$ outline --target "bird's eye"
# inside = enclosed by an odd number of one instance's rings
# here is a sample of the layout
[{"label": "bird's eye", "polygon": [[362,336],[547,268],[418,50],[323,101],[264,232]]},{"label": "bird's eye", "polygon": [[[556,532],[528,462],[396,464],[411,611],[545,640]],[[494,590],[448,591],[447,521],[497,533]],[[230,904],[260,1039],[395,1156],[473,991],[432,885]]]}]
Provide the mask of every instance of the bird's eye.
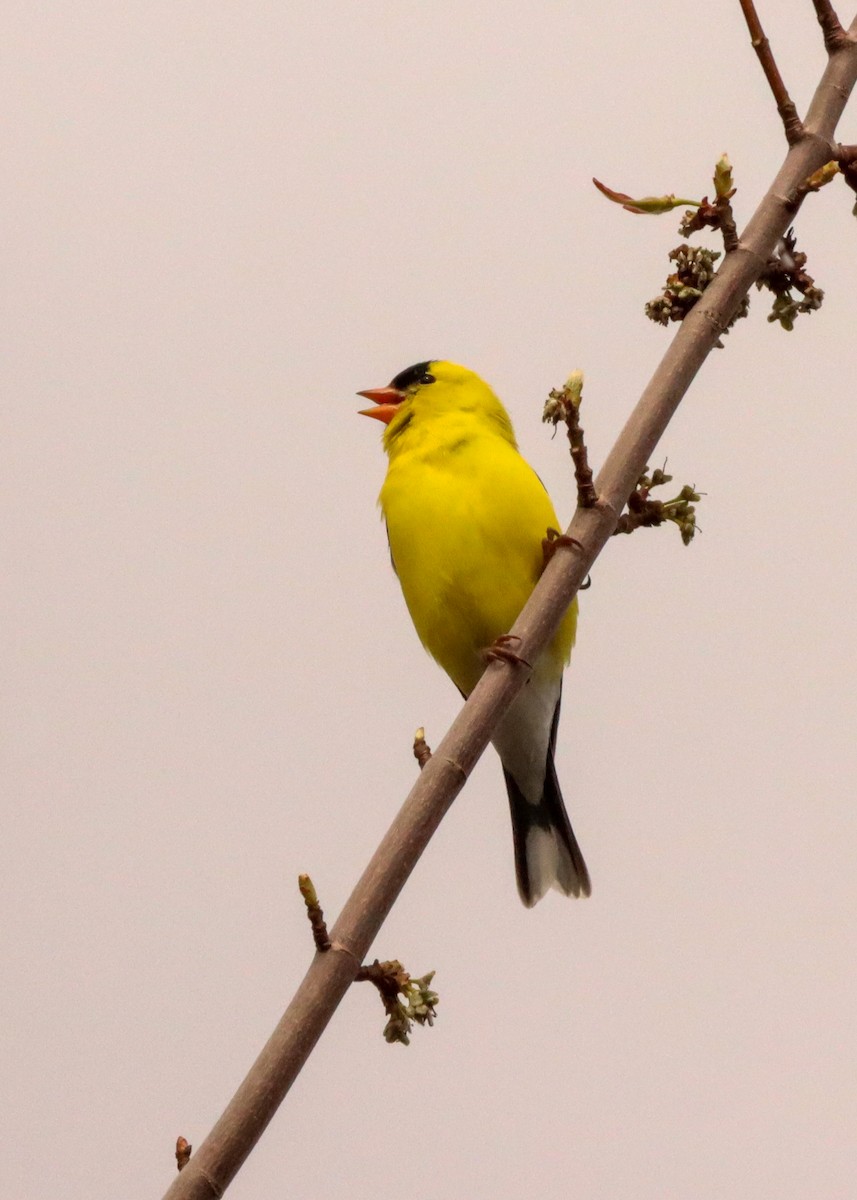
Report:
[{"label": "bird's eye", "polygon": [[427,372],[421,376],[419,382],[424,385],[431,384],[436,381],[435,376]]}]

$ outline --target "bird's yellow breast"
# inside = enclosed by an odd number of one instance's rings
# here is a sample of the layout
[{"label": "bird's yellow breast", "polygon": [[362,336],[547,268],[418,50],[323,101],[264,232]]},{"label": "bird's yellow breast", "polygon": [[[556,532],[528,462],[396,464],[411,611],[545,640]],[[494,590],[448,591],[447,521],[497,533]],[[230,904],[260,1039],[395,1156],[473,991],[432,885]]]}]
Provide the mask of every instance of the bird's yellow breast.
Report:
[{"label": "bird's yellow breast", "polygon": [[[486,665],[481,652],[511,628],[544,567],[541,543],[549,527],[559,528],[556,515],[543,485],[509,440],[477,422],[451,418],[433,423],[432,437],[415,439],[393,452],[379,500],[386,520],[392,556],[410,614],[423,644],[466,695],[471,691]],[[570,655],[575,633],[577,609],[575,601],[546,654],[561,669]]]}]

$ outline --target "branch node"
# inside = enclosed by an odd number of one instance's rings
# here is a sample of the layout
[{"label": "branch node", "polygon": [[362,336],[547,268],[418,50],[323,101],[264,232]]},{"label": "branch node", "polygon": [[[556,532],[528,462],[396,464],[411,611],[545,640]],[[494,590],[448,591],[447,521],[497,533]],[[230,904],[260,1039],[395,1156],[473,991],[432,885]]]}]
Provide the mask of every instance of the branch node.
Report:
[{"label": "branch node", "polygon": [[463,781],[466,782],[468,774],[463,765],[453,758],[445,757],[443,760],[446,764],[454,769],[458,773],[459,773]]},{"label": "branch node", "polygon": [[351,958],[356,964],[359,970],[361,966],[361,959],[351,948],[343,942],[331,940],[329,948],[333,953],[343,954]]}]

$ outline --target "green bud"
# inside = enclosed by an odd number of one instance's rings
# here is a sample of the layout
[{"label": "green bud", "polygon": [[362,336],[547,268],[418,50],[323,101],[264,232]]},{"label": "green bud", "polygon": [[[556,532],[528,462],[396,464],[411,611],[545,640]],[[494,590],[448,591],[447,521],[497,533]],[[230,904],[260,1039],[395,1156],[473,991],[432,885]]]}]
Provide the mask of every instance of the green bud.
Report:
[{"label": "green bud", "polygon": [[725,152],[718,161],[715,167],[714,178],[715,191],[718,197],[730,199],[735,191],[732,174],[732,166]]}]

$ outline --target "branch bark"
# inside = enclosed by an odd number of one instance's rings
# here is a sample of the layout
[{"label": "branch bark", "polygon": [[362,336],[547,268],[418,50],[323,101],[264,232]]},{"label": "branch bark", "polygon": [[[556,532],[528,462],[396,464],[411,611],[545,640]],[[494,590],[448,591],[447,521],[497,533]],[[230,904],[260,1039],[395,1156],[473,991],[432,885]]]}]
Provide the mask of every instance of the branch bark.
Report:
[{"label": "branch bark", "polygon": [[813,0],[818,20],[823,32],[826,49],[830,55],[842,45],[846,35],[830,0]]},{"label": "branch bark", "polygon": [[[493,661],[425,767],[330,931],[331,950],[317,953],[286,1012],[217,1123],[165,1195],[165,1200],[209,1200],[221,1196],[262,1134],[346,992],[411,871],[487,745],[492,730],[525,681],[525,672]],[[519,640],[518,654],[532,663],[548,643],[591,566],[612,533],[622,509],[683,396],[747,292],[762,271],[800,203],[798,186],[836,154],[832,137],[857,78],[857,16],[843,41],[833,52],[810,105],[799,141],[791,146],[779,172],[744,231],[737,248],[727,255],[720,271],[680,327],[612,449],[596,481],[598,504],[577,510],[566,534],[576,543],[559,546],[512,631]]]}]

